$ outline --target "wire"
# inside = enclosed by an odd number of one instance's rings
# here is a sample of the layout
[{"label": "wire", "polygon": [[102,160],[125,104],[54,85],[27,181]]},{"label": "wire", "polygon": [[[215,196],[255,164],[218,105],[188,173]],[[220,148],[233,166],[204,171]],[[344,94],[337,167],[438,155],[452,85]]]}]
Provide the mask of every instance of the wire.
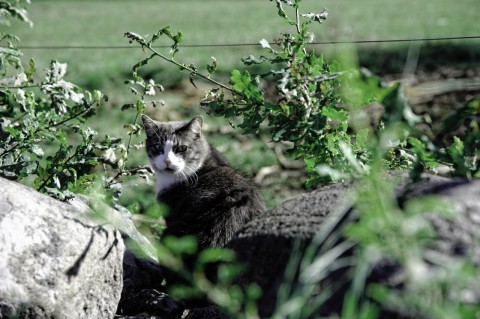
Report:
[{"label": "wire", "polygon": [[[480,39],[480,35],[475,36],[465,36],[447,37],[425,38],[399,39],[369,40],[332,41],[311,42],[310,45],[326,45],[349,44],[364,44],[387,43],[417,42],[430,42],[437,41],[460,40],[465,40]],[[49,50],[72,49],[90,50],[105,49],[128,49],[139,48],[135,46],[82,46],[68,45],[36,46],[21,45],[17,48],[27,50]],[[258,43],[234,43],[230,44],[199,44],[181,45],[178,47],[187,48],[197,48],[220,47],[236,47],[259,46],[261,45]],[[152,47],[156,48],[169,48],[172,46],[166,45],[160,45]]]}]

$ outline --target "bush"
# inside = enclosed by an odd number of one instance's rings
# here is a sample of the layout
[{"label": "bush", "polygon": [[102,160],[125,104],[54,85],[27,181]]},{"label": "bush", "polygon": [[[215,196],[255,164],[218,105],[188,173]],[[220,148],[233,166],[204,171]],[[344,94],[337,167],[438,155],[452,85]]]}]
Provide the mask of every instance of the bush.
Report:
[{"label": "bush", "polygon": [[[246,66],[262,64],[267,71],[253,76],[248,71],[232,70],[229,85],[211,79],[218,63],[214,58],[211,65],[207,65],[203,74],[197,66],[176,61],[175,56],[184,37],[181,32],[174,34],[168,26],[148,38],[131,32],[126,34],[131,43],[136,42],[152,54],[134,67],[134,82],[144,86],[146,81],[138,76],[138,70],[156,57],[177,65],[181,71],[189,72],[192,85],[197,77],[219,86],[207,92],[202,104],[212,116],[224,116],[246,133],[257,134],[263,127],[269,132],[273,142],[290,144],[290,156],[304,160],[309,179],[306,186],[312,186],[362,175],[368,172],[373,159],[373,151],[382,135],[387,131],[396,132],[391,141],[392,147],[384,154],[382,170],[410,169],[415,180],[423,170],[434,170],[441,165],[447,166],[451,175],[469,177],[480,176],[479,154],[480,130],[474,116],[478,111],[478,100],[472,101],[462,110],[451,115],[434,137],[425,134],[419,127],[430,126],[429,118],[415,115],[410,108],[403,94],[401,85],[385,86],[378,77],[352,68],[348,69],[335,62],[329,62],[307,46],[314,39],[308,28],[311,23],[321,23],[327,19],[327,12],[301,14],[299,1],[286,1],[276,0],[276,4],[279,15],[295,32],[284,33],[271,44],[263,38],[260,43],[267,53],[259,57],[249,56],[242,60]],[[160,36],[166,36],[173,41],[170,56],[163,55],[152,46]],[[379,121],[369,125],[368,108],[373,102],[382,104],[384,110]],[[465,134],[464,141],[454,137],[454,143],[444,139],[462,125],[472,128]],[[266,95],[265,87],[274,88],[274,92]],[[286,9],[291,9],[295,18],[290,19]]]},{"label": "bush", "polygon": [[[88,121],[94,116],[97,109],[108,98],[99,91],[90,92],[66,80],[67,65],[53,60],[49,68],[45,70],[44,80],[40,82],[34,81],[34,76],[37,72],[34,61],[30,60],[27,69],[22,64],[22,54],[15,46],[20,40],[12,35],[1,32],[0,71],[4,77],[0,85],[0,176],[13,180],[21,180],[33,186],[39,191],[44,192],[61,199],[68,199],[76,193],[90,194],[98,186],[105,192],[107,200],[114,204],[120,194],[122,177],[133,174],[147,174],[144,168],[126,168],[130,143],[123,143],[121,139],[108,136],[99,139],[96,132],[88,125]],[[1,1],[1,24],[8,24],[10,18],[17,18],[31,24],[26,11],[19,0]]]}]

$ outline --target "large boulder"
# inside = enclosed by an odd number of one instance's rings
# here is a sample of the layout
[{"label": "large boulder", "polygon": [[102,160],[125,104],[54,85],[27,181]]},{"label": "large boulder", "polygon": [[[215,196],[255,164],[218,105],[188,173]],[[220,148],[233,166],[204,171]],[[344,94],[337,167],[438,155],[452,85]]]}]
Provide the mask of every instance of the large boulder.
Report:
[{"label": "large boulder", "polygon": [[122,289],[122,263],[124,252],[124,245],[120,233],[112,227],[96,224],[87,216],[71,205],[60,202],[17,183],[0,178],[0,317],[51,318],[112,318],[115,313]]},{"label": "large boulder", "polygon": [[[248,265],[248,271],[238,279],[238,284],[244,286],[254,283],[260,286],[263,291],[263,295],[258,303],[259,314],[261,318],[270,317],[277,307],[277,297],[285,280],[287,265],[292,276],[289,280],[298,280],[303,254],[312,243],[321,226],[329,222],[334,230],[356,221],[359,217],[358,212],[350,207],[350,195],[355,186],[350,183],[342,183],[323,188],[297,197],[265,212],[250,223],[232,239],[228,246],[236,252],[240,261]],[[420,183],[408,186],[404,184],[399,187],[397,200],[400,207],[410,198],[433,194],[439,196],[459,213],[453,218],[445,218],[435,212],[430,212],[429,217],[438,234],[434,249],[439,253],[448,256],[470,256],[477,267],[480,267],[480,179],[470,182],[463,180],[453,180],[427,175]],[[393,277],[400,278],[405,275],[397,266],[382,261],[373,269],[369,281],[388,283]],[[342,287],[313,316],[334,314],[340,315],[346,287]],[[322,287],[330,287],[344,281],[352,271],[346,267],[332,272],[316,290],[321,291]],[[468,291],[469,302],[480,303],[480,279],[475,289]],[[346,240],[337,232],[332,232],[331,240],[339,244]],[[315,251],[322,251],[321,243],[315,243]],[[393,318],[391,313],[385,312],[385,316]],[[289,263],[293,258],[297,258],[297,262]],[[290,291],[294,291],[295,287],[289,287]]]},{"label": "large boulder", "polygon": [[299,196],[285,202],[274,208],[264,212],[246,225],[229,243],[228,247],[234,250],[238,257],[239,261],[247,265],[247,272],[237,280],[237,284],[244,286],[254,283],[260,286],[263,293],[258,305],[259,313],[262,318],[268,317],[275,311],[277,295],[285,278],[284,274],[295,245],[297,250],[304,250],[311,241],[323,223],[335,212],[339,213],[344,210],[348,209],[351,200],[352,183],[348,182],[331,185]]}]

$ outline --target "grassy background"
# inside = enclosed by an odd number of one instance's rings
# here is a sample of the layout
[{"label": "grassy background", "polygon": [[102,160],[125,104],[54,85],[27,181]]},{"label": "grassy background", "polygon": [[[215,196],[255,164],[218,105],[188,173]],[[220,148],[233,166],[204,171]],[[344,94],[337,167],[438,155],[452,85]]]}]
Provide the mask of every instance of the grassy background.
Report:
[{"label": "grassy background", "polygon": [[[23,46],[128,46],[128,42],[122,35],[129,30],[142,35],[151,34],[168,25],[184,33],[184,45],[196,44],[257,43],[261,38],[272,39],[282,32],[293,32],[292,28],[277,17],[274,3],[266,0],[207,0],[103,1],[36,1],[28,8],[35,25],[32,30],[22,23],[14,25],[13,32],[20,36]],[[304,12],[318,11],[325,7],[329,9],[329,19],[322,25],[314,25],[315,41],[332,40],[365,40],[463,36],[480,35],[480,10],[474,10],[479,4],[478,0],[438,0],[429,2],[409,0],[365,0],[361,2],[350,0],[337,1],[333,0],[316,1],[303,0]],[[92,88],[105,87],[119,78],[126,78],[132,65],[145,56],[141,50],[135,49],[106,49],[86,50],[78,49],[38,50],[24,49],[24,53],[44,65],[52,59],[68,62],[72,82]],[[200,67],[209,62],[211,56],[215,56],[219,63],[220,70],[227,71],[240,64],[240,58],[250,54],[258,54],[260,49],[252,47],[230,48],[185,48],[178,56],[178,60],[195,64]],[[356,47],[361,51],[382,50],[398,50],[406,44],[369,44]],[[177,69],[172,67],[163,80],[168,83],[173,83],[180,77]],[[334,52],[343,50],[345,46],[323,45],[316,50]],[[472,41],[457,41],[449,44],[460,46],[465,45],[479,45],[480,40]],[[169,66],[157,65],[161,71]]]},{"label": "grassy background", "polygon": [[[134,97],[123,82],[130,78],[131,66],[147,56],[139,47],[102,49],[33,49],[29,46],[129,46],[123,34],[128,31],[144,35],[151,34],[168,25],[175,31],[183,31],[185,45],[204,44],[256,43],[263,38],[271,40],[282,32],[295,32],[277,16],[274,3],[266,0],[188,0],[82,1],[52,0],[46,1],[34,0],[28,10],[35,25],[32,30],[26,24],[15,23],[10,31],[20,37],[25,59],[34,58],[39,69],[45,67],[53,59],[68,63],[67,80],[86,88],[102,90],[110,99],[91,125],[103,134],[125,136],[123,124],[133,121],[132,114],[119,111],[122,105],[133,101]],[[329,18],[321,25],[312,25],[316,41],[333,40],[365,40],[443,37],[480,35],[480,13],[478,0],[443,0],[429,1],[407,0],[327,0],[321,1],[303,0],[303,11],[308,12],[329,8]],[[179,72],[178,68],[156,60],[146,71],[168,88],[163,97],[168,106],[147,111],[159,120],[184,119],[198,113],[205,114],[198,106],[203,92],[185,84],[186,73]],[[409,44],[330,45],[318,45],[315,49],[332,57],[340,56],[346,52],[355,60],[379,73],[398,73],[402,71]],[[225,153],[235,166],[253,175],[262,167],[277,164],[277,159],[271,149],[259,137],[239,138],[238,134],[221,135],[213,133],[209,139]],[[451,63],[467,68],[478,65],[480,40],[414,44],[421,46],[420,65]],[[177,56],[178,61],[195,64],[201,69],[215,55],[219,65],[218,77],[223,78],[234,68],[242,67],[241,58],[252,54],[258,56],[262,51],[257,47],[183,48]],[[262,188],[270,206],[303,190],[298,187],[302,180],[280,177],[278,182]],[[131,193],[126,202],[141,196],[141,201],[152,202],[151,187],[143,185],[144,192]],[[225,121],[206,118],[211,131],[226,125]],[[145,163],[146,157],[141,149],[132,161]],[[157,44],[169,44],[167,40]]]}]

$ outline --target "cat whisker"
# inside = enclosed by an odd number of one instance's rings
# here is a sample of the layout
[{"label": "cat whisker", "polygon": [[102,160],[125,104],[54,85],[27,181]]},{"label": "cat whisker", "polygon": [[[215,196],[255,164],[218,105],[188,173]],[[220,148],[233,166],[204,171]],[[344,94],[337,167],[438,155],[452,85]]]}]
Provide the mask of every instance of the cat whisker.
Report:
[{"label": "cat whisker", "polygon": [[193,187],[194,186],[198,183],[198,177],[195,171],[191,168],[187,166],[186,165],[182,171],[187,180],[187,186],[190,181]]},{"label": "cat whisker", "polygon": [[190,182],[192,186],[195,186],[196,182],[196,181],[193,175],[191,174],[188,173],[190,172],[185,172],[185,176],[187,177],[187,184],[190,184]]},{"label": "cat whisker", "polygon": [[185,170],[181,170],[174,173],[174,175],[178,178],[179,182],[184,182],[188,187],[189,183],[189,176],[183,171]]}]

